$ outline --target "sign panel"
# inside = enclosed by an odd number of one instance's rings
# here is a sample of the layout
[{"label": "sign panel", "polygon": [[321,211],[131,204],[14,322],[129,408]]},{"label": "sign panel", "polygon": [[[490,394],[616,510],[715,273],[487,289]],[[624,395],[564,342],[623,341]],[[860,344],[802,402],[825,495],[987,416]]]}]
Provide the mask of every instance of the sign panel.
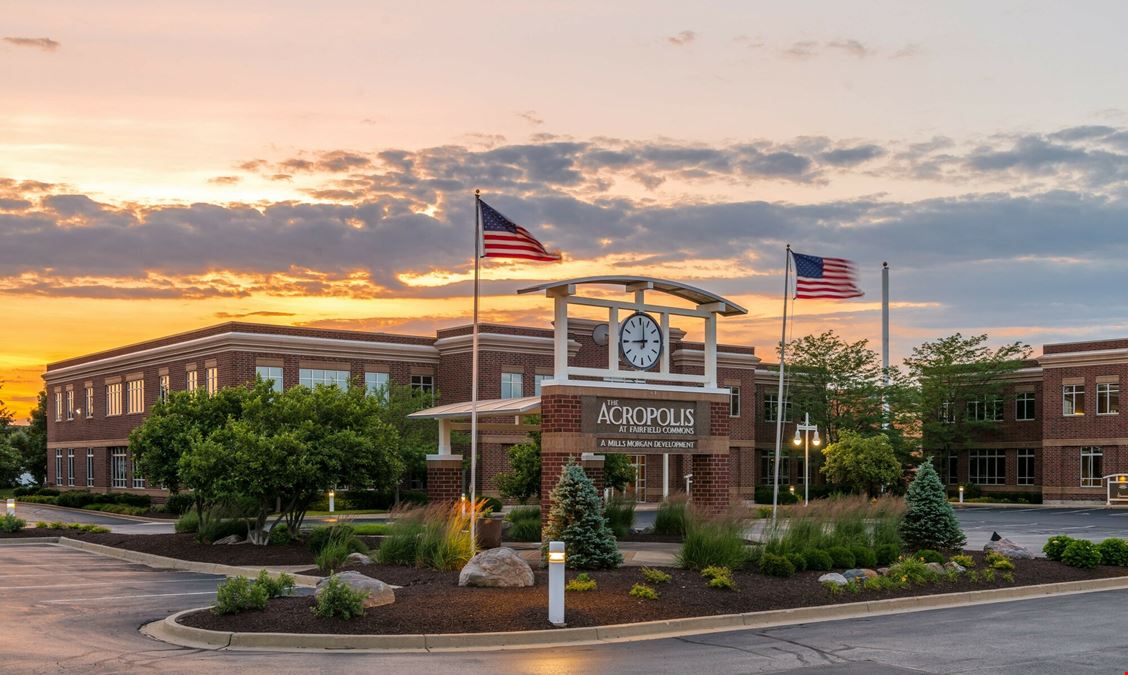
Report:
[{"label": "sign panel", "polygon": [[596,451],[635,453],[642,452],[691,452],[697,449],[699,437],[706,436],[709,422],[709,403],[705,401],[663,401],[585,396],[582,400],[581,428],[584,433],[596,435]]}]

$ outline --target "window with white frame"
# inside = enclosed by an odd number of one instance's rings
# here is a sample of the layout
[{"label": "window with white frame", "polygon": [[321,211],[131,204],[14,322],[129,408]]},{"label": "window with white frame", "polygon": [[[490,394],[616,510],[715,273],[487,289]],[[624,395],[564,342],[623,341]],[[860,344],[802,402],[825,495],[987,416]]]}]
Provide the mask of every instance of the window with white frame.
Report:
[{"label": "window with white frame", "polygon": [[411,375],[410,385],[412,389],[433,393],[434,389],[434,380],[432,375]]},{"label": "window with white frame", "polygon": [[56,486],[60,486],[63,484],[62,461],[62,449],[56,449],[55,456],[55,482]]},{"label": "window with white frame", "polygon": [[1017,452],[1017,476],[1016,481],[1018,485],[1035,485],[1035,454],[1033,449],[1019,449]]},{"label": "window with white frame", "polygon": [[523,394],[523,373],[511,373],[507,372],[501,374],[501,398],[505,399],[520,398]]},{"label": "window with white frame", "polygon": [[365,372],[365,391],[370,395],[378,396],[382,398],[386,396],[390,383],[390,375],[386,372]]},{"label": "window with white frame", "polygon": [[959,481],[959,457],[958,453],[952,452],[947,455],[947,484],[957,484]]},{"label": "window with white frame", "polygon": [[335,386],[343,390],[348,390],[350,371],[345,370],[312,369],[306,368],[299,369],[299,385],[312,388],[318,385]]},{"label": "window with white frame", "polygon": [[987,485],[1001,485],[1006,483],[1006,466],[1005,451],[997,449],[979,449],[969,451],[969,481],[974,484]]},{"label": "window with white frame", "polygon": [[1119,383],[1099,383],[1096,385],[1097,401],[1096,415],[1117,415],[1119,412]]},{"label": "window with white frame", "polygon": [[[765,392],[763,402],[763,409],[764,421],[772,422],[777,421],[778,403],[778,394]],[[791,421],[791,401],[788,399],[785,404],[784,417],[785,422]]]},{"label": "window with white frame", "polygon": [[67,486],[75,486],[74,457],[74,449],[67,449]]},{"label": "window with white frame", "polygon": [[635,471],[635,498],[642,501],[645,497],[647,482],[646,477],[647,455],[633,455],[631,464]]},{"label": "window with white frame", "polygon": [[1001,398],[993,395],[989,395],[979,399],[970,400],[966,402],[966,416],[969,421],[1003,421],[1003,407]]},{"label": "window with white frame", "polygon": [[208,395],[215,395],[218,391],[218,368],[213,366],[205,369],[205,382]]},{"label": "window with white frame", "polygon": [[130,470],[132,478],[132,488],[137,489],[145,489],[145,480],[138,470],[137,462],[135,457],[130,457]]},{"label": "window with white frame", "polygon": [[158,385],[158,400],[165,403],[168,399],[170,388],[170,376],[166,374],[159,376]]},{"label": "window with white frame", "polygon": [[[774,481],[774,452],[765,450],[760,452],[760,484],[772,485]],[[780,466],[780,484],[785,485],[790,484],[790,458],[786,456],[782,456]]]},{"label": "window with white frame", "polygon": [[1085,414],[1085,390],[1084,385],[1063,385],[1063,416],[1080,416]]},{"label": "window with white frame", "polygon": [[94,487],[94,449],[87,449],[86,454],[86,487]]},{"label": "window with white frame", "polygon": [[195,392],[198,388],[198,371],[194,370],[186,371],[186,391],[191,392]]},{"label": "window with white frame", "polygon": [[122,415],[122,383],[117,383],[106,385],[106,415],[111,416]]},{"label": "window with white frame", "polygon": [[143,413],[145,408],[144,399],[144,379],[136,379],[128,382],[127,412],[130,414],[136,414]]},{"label": "window with white frame", "polygon": [[283,368],[278,366],[256,366],[256,376],[264,382],[270,382],[274,391],[281,393],[284,387],[283,376]]},{"label": "window with white frame", "polygon": [[86,408],[85,413],[87,418],[92,418],[94,415],[94,390],[93,386],[87,386],[85,390]]},{"label": "window with white frame", "polygon": [[804,467],[804,457],[795,457],[793,460],[796,466],[796,476],[795,483],[798,485],[802,485],[806,479]]},{"label": "window with white frame", "polygon": [[66,393],[66,417],[67,421],[72,421],[74,418],[74,391],[69,389]]},{"label": "window with white frame", "polygon": [[944,423],[954,423],[954,407],[950,401],[945,401],[941,403],[941,407],[939,413],[939,420]]},{"label": "window with white frame", "polygon": [[1035,395],[1031,392],[1025,392],[1016,394],[1015,403],[1015,417],[1016,421],[1030,421],[1034,420],[1036,415],[1035,402]]},{"label": "window with white frame", "polygon": [[63,417],[63,396],[61,392],[56,392],[54,396],[54,418],[56,422],[61,422]]},{"label": "window with white frame", "polygon": [[115,488],[127,488],[127,453],[125,448],[111,448],[111,463],[110,467],[111,479],[111,486]]},{"label": "window with white frame", "polygon": [[534,396],[541,396],[542,385],[545,380],[551,380],[553,376],[549,374],[534,374]]},{"label": "window with white frame", "polygon": [[1103,450],[1101,447],[1092,446],[1081,448],[1080,452],[1081,458],[1081,487],[1100,487],[1102,482],[1103,474]]},{"label": "window with white frame", "polygon": [[730,386],[729,411],[729,417],[739,417],[741,408],[741,390],[739,386]]}]

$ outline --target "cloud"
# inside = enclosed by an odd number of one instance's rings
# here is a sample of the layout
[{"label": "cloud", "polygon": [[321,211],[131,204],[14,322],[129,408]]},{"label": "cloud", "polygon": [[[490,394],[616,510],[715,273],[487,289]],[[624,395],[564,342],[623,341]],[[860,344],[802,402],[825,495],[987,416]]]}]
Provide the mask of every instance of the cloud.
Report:
[{"label": "cloud", "polygon": [[296,316],[294,313],[274,311],[250,311],[252,312],[241,313],[219,312],[215,313],[214,316],[221,319],[237,319],[253,317],[279,317]]},{"label": "cloud", "polygon": [[533,125],[542,125],[545,121],[533,110],[529,110],[516,113],[518,117],[523,119]]},{"label": "cloud", "polygon": [[921,50],[920,45],[913,43],[908,43],[891,54],[890,54],[889,58],[893,60],[897,60],[914,58],[920,54]]},{"label": "cloud", "polygon": [[37,38],[19,37],[4,37],[3,41],[17,47],[33,48],[49,52],[55,51],[61,46],[59,42],[46,37]]},{"label": "cloud", "polygon": [[207,183],[215,185],[233,185],[241,182],[241,177],[237,176],[218,176],[208,179]]},{"label": "cloud", "polygon": [[841,39],[832,41],[826,43],[827,48],[841,51],[851,56],[858,58],[862,58],[873,55],[872,51],[859,41],[854,39]]},{"label": "cloud", "polygon": [[685,46],[695,41],[697,37],[696,32],[691,30],[683,30],[675,35],[669,36],[665,38],[667,43],[677,47]]},{"label": "cloud", "polygon": [[798,41],[783,49],[781,53],[786,58],[800,60],[806,60],[814,57],[817,53],[818,43],[814,41]]}]

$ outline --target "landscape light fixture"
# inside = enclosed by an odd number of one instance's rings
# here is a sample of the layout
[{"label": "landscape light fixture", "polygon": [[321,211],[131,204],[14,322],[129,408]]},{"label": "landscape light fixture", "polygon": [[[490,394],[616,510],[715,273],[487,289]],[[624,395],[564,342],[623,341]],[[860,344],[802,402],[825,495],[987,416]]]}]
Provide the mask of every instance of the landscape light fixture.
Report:
[{"label": "landscape light fixture", "polygon": [[335,511],[335,490],[331,489],[328,494],[329,502],[329,512],[332,513]]},{"label": "landscape light fixture", "polygon": [[6,501],[6,513],[11,516],[15,516],[16,503],[16,499],[12,498],[8,498]]},{"label": "landscape light fixture", "polygon": [[561,541],[551,541],[548,548],[549,586],[548,590],[549,594],[548,619],[551,624],[558,627],[564,627],[564,598],[565,594],[564,581],[564,571],[566,559],[565,550],[565,543]]},{"label": "landscape light fixture", "polygon": [[960,485],[958,489],[959,495],[959,503],[962,504],[964,503],[964,493],[965,489],[963,485]]}]

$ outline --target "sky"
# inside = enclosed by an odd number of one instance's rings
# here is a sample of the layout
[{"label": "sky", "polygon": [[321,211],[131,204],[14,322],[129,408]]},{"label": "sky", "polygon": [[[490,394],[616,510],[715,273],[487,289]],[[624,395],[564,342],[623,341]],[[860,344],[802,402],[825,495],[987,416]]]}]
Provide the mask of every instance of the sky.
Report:
[{"label": "sky", "polygon": [[483,270],[483,319],[546,326],[551,310],[544,297],[516,296],[516,289],[545,280],[600,274],[639,274],[680,280],[720,293],[750,309],[748,315],[719,322],[722,341],[755,346],[770,361],[779,338],[785,249],[855,260],[866,297],[846,302],[797,301],[794,336],[834,329],[848,338],[880,342],[880,265],[890,262],[894,361],[921,342],[957,332],[1031,344],[1128,335],[1122,263],[1128,256],[1128,87],[1123,87],[1128,9],[1123,3],[975,2],[493,2],[51,2],[5,0],[0,35],[0,398],[22,419],[33,404],[47,362],[232,319],[424,334],[469,320],[473,256],[473,192],[565,255],[563,264],[487,262]]}]

